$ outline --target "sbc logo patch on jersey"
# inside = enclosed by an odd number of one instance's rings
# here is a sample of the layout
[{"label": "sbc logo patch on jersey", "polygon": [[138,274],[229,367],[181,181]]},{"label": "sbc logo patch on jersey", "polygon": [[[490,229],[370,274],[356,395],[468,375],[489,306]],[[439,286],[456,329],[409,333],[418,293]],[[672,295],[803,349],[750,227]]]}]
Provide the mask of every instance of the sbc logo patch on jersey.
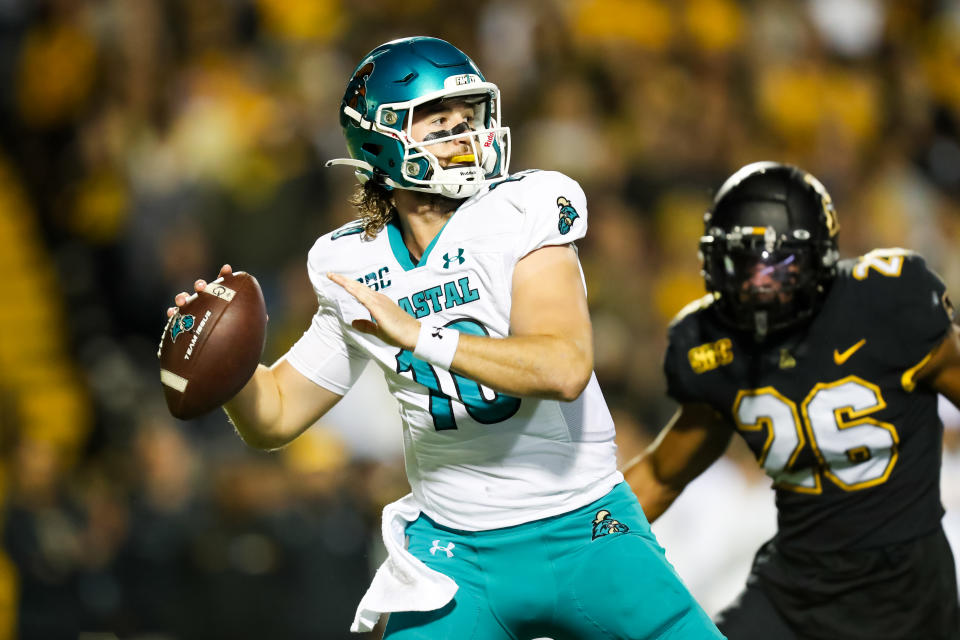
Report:
[{"label": "sbc logo patch on jersey", "polygon": [[710,371],[719,367],[730,364],[733,360],[732,341],[728,338],[724,338],[715,342],[703,344],[692,348],[688,351],[688,359],[691,367],[695,373],[700,374]]},{"label": "sbc logo patch on jersey", "polygon": [[572,204],[567,198],[560,196],[557,200],[557,206],[560,208],[558,224],[558,229],[561,234],[567,234],[570,230],[575,221],[579,216]]}]

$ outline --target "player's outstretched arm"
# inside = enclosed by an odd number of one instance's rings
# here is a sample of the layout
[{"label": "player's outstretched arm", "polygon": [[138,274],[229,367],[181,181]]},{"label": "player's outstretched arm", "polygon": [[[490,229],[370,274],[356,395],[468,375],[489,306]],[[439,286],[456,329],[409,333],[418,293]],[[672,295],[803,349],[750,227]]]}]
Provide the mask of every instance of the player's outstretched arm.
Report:
[{"label": "player's outstretched arm", "polygon": [[685,486],[705,470],[725,452],[733,432],[712,408],[704,404],[683,404],[650,446],[642,453],[623,466],[624,477],[637,496],[646,516],[651,523],[661,515],[681,493]]},{"label": "player's outstretched arm", "polygon": [[319,386],[304,376],[283,358],[270,367],[261,364],[245,387],[223,407],[242,439],[250,446],[261,449],[275,449],[286,445],[318,420],[343,397]]},{"label": "player's outstretched arm", "polygon": [[[461,334],[450,370],[500,392],[516,396],[540,397],[571,401],[577,398],[589,382],[593,367],[592,329],[576,250],[570,245],[544,247],[531,252],[516,264],[512,282],[511,335],[504,339]],[[375,321],[354,320],[354,328],[378,337],[388,343],[412,351],[416,346],[421,325],[387,297],[339,274],[329,274],[330,278],[349,292],[369,310]]]},{"label": "player's outstretched arm", "polygon": [[[304,376],[282,358],[270,368],[260,363],[252,377],[236,396],[224,404],[224,409],[241,437],[250,446],[262,449],[272,449],[280,447],[290,442],[327,412],[342,396],[317,385]],[[175,303],[177,307],[184,305],[189,294],[182,292],[175,296]],[[195,282],[194,287],[197,292],[202,291],[207,283],[202,279]],[[219,272],[221,277],[232,273],[231,265],[224,265]],[[171,316],[177,309],[172,306],[167,313]]]},{"label": "player's outstretched arm", "polygon": [[924,383],[943,395],[960,409],[960,327],[955,324],[951,324],[950,328],[942,341],[931,353],[926,363],[917,373],[917,380]]}]

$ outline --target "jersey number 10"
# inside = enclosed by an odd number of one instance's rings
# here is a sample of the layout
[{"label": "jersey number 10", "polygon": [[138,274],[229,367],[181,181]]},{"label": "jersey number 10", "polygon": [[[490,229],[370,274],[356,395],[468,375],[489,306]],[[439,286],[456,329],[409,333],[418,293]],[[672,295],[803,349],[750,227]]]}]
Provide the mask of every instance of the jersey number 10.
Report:
[{"label": "jersey number 10", "polygon": [[[413,379],[430,390],[430,411],[436,431],[457,429],[453,408],[453,398],[442,391],[439,375],[451,377],[459,400],[464,406],[469,416],[477,422],[484,424],[492,424],[501,422],[513,416],[519,410],[521,399],[498,393],[482,388],[477,382],[454,373],[436,369],[432,365],[417,358],[408,350],[402,350],[396,355],[398,373],[412,371]],[[462,333],[485,336],[489,334],[481,324],[472,319],[462,319],[444,325]]]}]

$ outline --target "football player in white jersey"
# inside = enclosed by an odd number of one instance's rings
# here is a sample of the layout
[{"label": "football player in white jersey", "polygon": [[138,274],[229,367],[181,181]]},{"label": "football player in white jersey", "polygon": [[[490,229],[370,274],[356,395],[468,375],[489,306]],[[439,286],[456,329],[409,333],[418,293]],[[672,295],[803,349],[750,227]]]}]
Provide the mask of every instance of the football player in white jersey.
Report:
[{"label": "football player in white jersey", "polygon": [[305,335],[272,367],[260,365],[249,384],[224,407],[243,440],[264,450],[283,446],[313,424],[347,392],[370,360],[380,367],[400,407],[410,496],[385,509],[384,534],[390,555],[358,609],[353,630],[370,630],[381,614],[390,613],[384,637],[393,640],[452,638],[487,640],[525,638],[722,638],[671,568],[616,465],[613,422],[593,373],[592,330],[575,242],[587,232],[587,205],[577,182],[554,171],[529,171],[508,175],[510,131],[500,123],[498,90],[458,48],[436,38],[416,37],[388,42],[369,53],[354,70],[339,113],[351,158],[329,162],[353,167],[362,186],[355,199],[360,219],[319,238],[308,256],[308,271],[320,305]]}]

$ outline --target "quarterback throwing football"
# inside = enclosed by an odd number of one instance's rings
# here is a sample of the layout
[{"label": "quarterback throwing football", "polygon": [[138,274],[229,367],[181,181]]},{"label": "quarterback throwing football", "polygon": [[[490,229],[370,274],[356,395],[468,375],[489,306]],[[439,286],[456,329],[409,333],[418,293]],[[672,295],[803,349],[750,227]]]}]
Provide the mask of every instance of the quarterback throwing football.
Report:
[{"label": "quarterback throwing football", "polygon": [[242,438],[261,449],[283,446],[315,422],[347,392],[370,360],[381,368],[401,410],[406,469],[413,493],[384,510],[384,539],[390,554],[358,608],[353,630],[369,630],[383,613],[391,613],[384,636],[393,640],[453,638],[478,640],[616,638],[721,638],[719,633],[667,563],[636,500],[615,464],[614,425],[593,373],[592,331],[575,243],[587,232],[587,204],[580,186],[567,176],[546,170],[508,174],[510,131],[501,125],[498,90],[459,49],[439,39],[419,37],[388,42],[369,53],[351,75],[339,114],[351,158],[331,162],[353,167],[362,185],[355,200],[360,218],[318,239],[308,256],[308,269],[320,306],[304,336],[272,368],[261,365],[244,389],[224,406]]},{"label": "quarterback throwing football", "polygon": [[624,470],[652,522],[668,507],[686,485],[722,454],[735,431],[743,437],[775,485],[779,532],[758,551],[744,592],[718,619],[718,626],[731,640],[960,639],[955,564],[941,525],[940,478],[942,426],[937,413],[937,392],[960,406],[960,341],[944,285],[917,254],[899,249],[874,251],[855,259],[837,260],[837,217],[827,191],[815,177],[795,167],[762,161],[740,169],[721,186],[708,213],[701,245],[708,296],[682,311],[670,327],[665,369],[669,395],[680,403],[679,411],[646,452]]}]

